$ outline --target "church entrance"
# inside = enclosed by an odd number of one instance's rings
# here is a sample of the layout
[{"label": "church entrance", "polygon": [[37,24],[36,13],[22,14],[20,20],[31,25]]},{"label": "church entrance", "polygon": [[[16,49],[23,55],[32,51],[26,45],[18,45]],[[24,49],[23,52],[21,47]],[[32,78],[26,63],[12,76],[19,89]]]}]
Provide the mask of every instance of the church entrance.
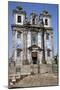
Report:
[{"label": "church entrance", "polygon": [[33,64],[37,64],[37,52],[32,52],[32,58]]}]

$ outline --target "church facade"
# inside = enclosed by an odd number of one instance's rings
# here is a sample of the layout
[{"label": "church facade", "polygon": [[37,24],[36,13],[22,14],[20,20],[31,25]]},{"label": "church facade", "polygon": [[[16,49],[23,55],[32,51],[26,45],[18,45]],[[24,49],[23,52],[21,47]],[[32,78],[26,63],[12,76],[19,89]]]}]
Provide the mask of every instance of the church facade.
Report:
[{"label": "church facade", "polygon": [[9,85],[10,87],[12,83],[13,86],[14,82],[15,84],[17,80],[20,80],[21,76],[34,74],[43,73],[50,72],[48,73],[52,72],[52,68],[53,56],[53,35],[52,20],[51,15],[47,12],[49,11],[44,10],[43,12],[38,15],[34,12],[31,13],[29,17],[27,17],[27,15],[26,11],[21,10],[17,8],[14,10],[13,11],[13,18],[14,22],[11,27],[12,27],[12,56],[10,60],[9,61],[9,66],[8,75],[9,81]]},{"label": "church facade", "polygon": [[36,65],[41,64],[39,65],[44,64],[52,64],[53,58],[53,34],[52,23],[51,18],[52,20],[50,13],[49,15],[48,11],[45,11],[45,10],[41,13],[38,15],[34,12],[33,11],[27,19],[27,16],[26,11],[21,10],[17,9],[15,9],[14,11],[13,9],[14,20],[14,24],[12,26],[12,35],[13,39],[12,37],[13,48],[12,46],[13,52],[12,59],[15,63],[16,67],[20,66],[18,67],[20,67],[24,65]]},{"label": "church facade", "polygon": [[29,17],[27,17],[26,11],[21,10],[17,9],[16,8],[13,12],[14,18],[14,24],[12,26],[12,35],[13,49],[12,47],[13,51],[13,61],[15,61],[16,65],[28,65],[32,64],[34,65],[39,63],[40,64],[52,64],[53,56],[53,33],[51,15],[47,12],[49,11],[41,11],[43,12],[38,15],[34,12],[31,13]]}]

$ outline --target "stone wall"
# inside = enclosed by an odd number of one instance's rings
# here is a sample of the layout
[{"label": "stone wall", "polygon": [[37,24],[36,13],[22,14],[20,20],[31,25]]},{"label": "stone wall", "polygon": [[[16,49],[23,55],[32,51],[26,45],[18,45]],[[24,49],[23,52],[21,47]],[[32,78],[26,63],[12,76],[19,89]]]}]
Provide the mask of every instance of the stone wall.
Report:
[{"label": "stone wall", "polygon": [[[38,68],[39,68],[39,71],[40,73],[52,72],[52,65],[51,64],[41,64],[41,65],[40,64],[36,64],[34,65],[32,64],[32,65],[21,65],[21,66],[19,65],[20,68],[22,68],[20,69],[20,73],[21,75],[25,75],[25,74],[28,75],[28,74],[31,74],[31,72],[38,73]],[[16,68],[18,67],[18,64]],[[12,70],[10,70],[11,72]],[[12,72],[11,74],[13,74]],[[14,67],[15,68],[15,67]],[[10,69],[11,69],[11,68]]]}]

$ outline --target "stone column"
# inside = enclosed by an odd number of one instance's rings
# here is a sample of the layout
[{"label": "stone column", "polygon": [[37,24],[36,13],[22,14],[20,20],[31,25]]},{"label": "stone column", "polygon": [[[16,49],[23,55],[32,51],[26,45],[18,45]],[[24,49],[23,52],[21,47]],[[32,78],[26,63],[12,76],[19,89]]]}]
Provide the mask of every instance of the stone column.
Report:
[{"label": "stone column", "polygon": [[27,36],[27,47],[30,47],[31,45],[31,33],[32,32],[28,31]]},{"label": "stone column", "polygon": [[53,41],[53,33],[51,33],[51,49],[52,49],[51,54],[52,60],[54,56],[54,52]]},{"label": "stone column", "polygon": [[12,40],[13,46],[13,59],[16,63],[16,45],[17,35],[17,31],[12,31],[15,33],[11,36],[13,37],[13,42]]},{"label": "stone column", "polygon": [[45,32],[45,28],[43,28],[42,31],[42,40],[43,52],[42,63],[45,64],[46,64],[45,55],[45,34],[46,36]]},{"label": "stone column", "polygon": [[42,44],[42,39],[41,32],[38,32],[38,45],[41,49],[42,45],[41,42]]},{"label": "stone column", "polygon": [[[38,32],[38,46],[42,49],[43,48],[42,43],[42,32]],[[42,55],[43,57],[42,53],[43,55],[42,51],[39,51],[38,54],[38,58],[41,65],[42,63]]]},{"label": "stone column", "polygon": [[46,35],[46,31],[45,34],[44,38],[45,46],[45,58],[47,64],[47,44]]},{"label": "stone column", "polygon": [[27,31],[24,31],[23,34],[23,52],[24,56],[23,54],[23,60],[24,58],[23,64],[25,64],[27,59]]},{"label": "stone column", "polygon": [[27,53],[27,58],[30,64],[31,62],[31,52],[28,48]]},{"label": "stone column", "polygon": [[15,82],[16,82],[15,76],[16,74],[16,45],[17,35],[17,31],[13,31],[12,37],[13,41],[12,39],[13,49],[13,60],[11,64],[12,64],[11,67],[11,71],[12,77],[11,80],[12,78],[12,83]]},{"label": "stone column", "polygon": [[[32,32],[28,31],[27,36],[27,48],[29,48],[31,46],[31,33]],[[31,63],[31,51],[29,51],[29,49],[27,51],[27,57],[30,63]]]},{"label": "stone column", "polygon": [[22,51],[20,52],[21,54],[21,58],[20,56],[21,60],[21,66],[23,62],[23,31],[21,34],[21,47]]}]

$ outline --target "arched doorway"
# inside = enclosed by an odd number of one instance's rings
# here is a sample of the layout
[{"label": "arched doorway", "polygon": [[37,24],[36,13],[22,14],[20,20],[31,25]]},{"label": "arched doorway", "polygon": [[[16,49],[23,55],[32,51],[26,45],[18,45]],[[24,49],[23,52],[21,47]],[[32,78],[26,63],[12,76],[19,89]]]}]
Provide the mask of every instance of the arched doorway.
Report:
[{"label": "arched doorway", "polygon": [[37,64],[37,52],[32,52],[32,60],[33,64]]}]

